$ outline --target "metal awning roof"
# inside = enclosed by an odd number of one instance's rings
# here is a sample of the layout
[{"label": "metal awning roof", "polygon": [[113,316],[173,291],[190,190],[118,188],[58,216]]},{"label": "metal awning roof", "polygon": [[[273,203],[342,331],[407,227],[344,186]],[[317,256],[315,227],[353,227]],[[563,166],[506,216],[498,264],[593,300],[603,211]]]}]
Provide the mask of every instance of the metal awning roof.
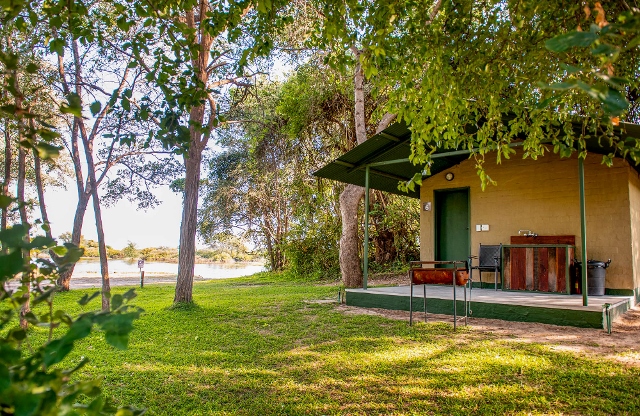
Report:
[{"label": "metal awning roof", "polygon": [[[398,190],[398,182],[403,181],[409,181],[415,174],[423,171],[423,165],[414,165],[409,161],[411,132],[405,123],[395,123],[312,174],[316,176],[365,187],[365,168],[369,166],[370,173],[369,184],[370,188],[420,199],[420,187],[416,185],[414,191],[405,192]],[[469,150],[439,149],[432,155],[431,176],[448,169],[469,158]],[[622,138],[630,137],[640,139],[640,125],[625,123],[621,123],[615,134]],[[588,152],[607,154],[614,152],[614,147],[606,143],[599,143],[596,138],[586,140]],[[640,173],[640,167],[627,158],[634,169]]]}]

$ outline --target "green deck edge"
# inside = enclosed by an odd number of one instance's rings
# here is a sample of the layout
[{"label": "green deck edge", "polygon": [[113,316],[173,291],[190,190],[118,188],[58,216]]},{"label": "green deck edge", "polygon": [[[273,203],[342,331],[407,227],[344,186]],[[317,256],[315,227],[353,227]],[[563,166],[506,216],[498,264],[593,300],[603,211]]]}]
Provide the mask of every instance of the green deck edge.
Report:
[{"label": "green deck edge", "polygon": [[[492,303],[476,302],[472,301],[471,306],[472,313],[470,317],[498,319],[509,321],[524,322],[533,322],[564,326],[605,329],[606,323],[605,311],[596,311],[546,308]],[[409,311],[409,297],[405,296],[346,291],[346,304],[351,306]],[[427,297],[427,312],[433,313],[453,315],[453,302],[450,300]],[[628,302],[621,302],[610,309],[612,320],[627,311],[631,306]],[[423,297],[414,296],[413,301],[414,312],[423,312]],[[458,316],[464,316],[464,304],[463,300],[457,300],[457,306]],[[414,319],[421,319],[421,316],[414,316]]]},{"label": "green deck edge", "polygon": [[[623,302],[616,305],[610,309],[611,320],[613,329],[616,326],[614,321],[619,317],[628,311],[633,306],[628,302]],[[603,328],[607,329],[606,311],[603,307],[603,313],[602,311],[603,319]]]},{"label": "green deck edge", "polygon": [[635,300],[636,303],[640,303],[640,288],[636,288],[632,290],[630,289],[610,289],[606,288],[605,291],[605,295],[622,296],[634,296]]},{"label": "green deck edge", "polygon": [[[495,289],[495,284],[492,282],[473,282],[472,284],[472,288],[492,289]],[[497,286],[498,290],[502,290],[502,284],[500,281]]]}]

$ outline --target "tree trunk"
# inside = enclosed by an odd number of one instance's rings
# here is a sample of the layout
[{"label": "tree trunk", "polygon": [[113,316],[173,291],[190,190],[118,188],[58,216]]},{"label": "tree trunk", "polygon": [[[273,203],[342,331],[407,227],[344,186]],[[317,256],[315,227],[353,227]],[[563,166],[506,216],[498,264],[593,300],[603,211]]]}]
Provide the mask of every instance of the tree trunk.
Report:
[{"label": "tree trunk", "polygon": [[[203,126],[206,108],[204,104],[191,108],[189,116],[190,143],[188,152],[185,156],[185,163],[186,171],[182,221],[180,231],[178,271],[174,303],[192,303],[192,297],[195,257],[195,245],[197,225],[197,213],[200,179],[200,166],[202,159],[202,153],[206,146],[213,127],[212,121],[215,117],[215,105],[210,98],[209,103],[210,107],[208,127]],[[185,14],[185,23],[197,33],[196,44],[198,52],[192,57],[191,62],[194,72],[203,85],[209,86],[207,68],[210,56],[210,49],[213,39],[203,27],[204,16],[211,11],[209,0],[200,0],[194,10]]]},{"label": "tree trunk", "polygon": [[[77,246],[80,245],[83,222],[85,214],[91,194],[90,192],[84,192],[84,190],[79,190],[78,197],[78,201],[75,214],[72,233],[71,243]],[[60,275],[56,284],[61,288],[62,291],[68,291],[70,287],[70,281],[74,270],[75,264],[71,264],[69,268],[65,269]]]},{"label": "tree trunk", "polygon": [[[26,153],[23,147],[20,145],[18,156],[18,167],[17,190],[16,194],[18,200],[21,223],[28,228],[29,227],[27,214],[24,195],[25,188],[26,158]],[[24,288],[26,288],[24,296],[25,300],[21,307],[19,316],[20,326],[25,330],[28,326],[28,322],[25,317],[26,314],[30,312],[30,295],[31,273],[29,268],[30,262],[30,250],[26,249],[23,249],[23,256],[25,269],[22,274],[22,279],[21,283]],[[29,233],[24,238],[27,244],[29,241]]]},{"label": "tree trunk", "polygon": [[[342,222],[342,232],[340,242],[340,251],[339,255],[340,267],[343,282],[346,287],[361,287],[363,282],[363,274],[359,255],[360,241],[358,237],[358,210],[360,202],[364,195],[364,188],[349,183],[340,196],[340,210]],[[354,76],[355,129],[357,144],[361,144],[367,140],[364,83],[364,73],[360,63],[360,51],[352,47],[357,61]],[[386,114],[378,126],[377,132],[384,130],[396,117],[392,114]]]},{"label": "tree trunk", "polygon": [[[104,114],[105,109],[103,109],[93,126],[91,133],[89,134],[82,118],[78,117],[74,118],[74,129],[77,144],[77,134],[78,130],[82,140],[87,168],[87,177],[89,184],[91,197],[93,201],[94,213],[96,225],[102,282],[102,310],[107,311],[110,309],[110,283],[108,269],[108,261],[101,214],[100,201],[98,193],[98,185],[96,177],[96,169],[93,156],[93,140],[98,130],[99,123]],[[81,60],[77,41],[73,40],[71,44],[74,59],[75,75],[75,89],[78,96],[82,96],[82,84],[83,82]],[[62,63],[60,61],[59,68],[61,75],[64,75]],[[64,78],[65,91],[68,91],[68,87]],[[77,184],[81,181],[81,177],[77,177]],[[73,149],[75,158],[77,149]],[[119,88],[122,89],[122,82]],[[76,172],[78,167],[76,164]]]},{"label": "tree trunk", "polygon": [[82,138],[87,166],[87,172],[93,205],[98,241],[98,245],[100,261],[100,265],[102,280],[102,310],[108,311],[110,308],[110,285],[108,269],[108,263],[104,233],[101,215],[101,211],[97,185],[95,165],[93,157],[93,143],[88,136],[83,123],[79,121],[80,134]]},{"label": "tree trunk", "polygon": [[[9,131],[9,121],[5,118],[5,130],[4,135],[5,147],[4,158],[5,156],[4,177],[2,191],[2,195],[9,195],[9,187],[11,180],[11,166],[12,158],[11,143]],[[8,217],[8,207],[2,209],[0,224],[0,230],[4,231],[7,227]],[[6,248],[3,244],[2,249],[3,253],[6,252]]]},{"label": "tree trunk", "polygon": [[202,156],[202,151],[196,142],[192,144],[185,158],[186,175],[185,180],[182,221],[180,231],[178,271],[174,303],[191,303],[195,260],[195,243],[197,224],[197,211],[200,177],[200,167]]},{"label": "tree trunk", "polygon": [[110,307],[110,285],[107,254],[102,221],[101,215],[101,211],[97,188],[95,178],[95,171],[89,171],[88,173],[90,176],[92,184],[92,195],[98,240],[98,244],[100,260],[100,267],[102,279],[102,310],[109,311]]},{"label": "tree trunk", "polygon": [[[91,194],[91,187],[89,181],[85,184],[83,179],[82,166],[80,158],[79,143],[79,124],[77,119],[74,119],[71,135],[71,157],[74,165],[74,169],[78,199],[73,225],[71,243],[79,247],[81,239],[84,218]],[[70,287],[70,280],[76,264],[72,264],[61,273],[57,281],[57,285],[64,291],[68,291]],[[64,76],[64,72],[60,70],[61,76]],[[68,88],[65,83],[65,91]],[[63,62],[59,62],[60,67]]]},{"label": "tree trunk", "polygon": [[339,256],[341,273],[343,282],[346,287],[361,287],[363,282],[363,277],[360,259],[359,255],[360,241],[358,237],[358,210],[360,201],[364,195],[364,188],[352,184],[348,184],[340,196],[340,210],[342,222],[342,233],[340,241],[340,251]]},{"label": "tree trunk", "polygon": [[[340,251],[339,256],[341,273],[343,282],[346,287],[358,287],[362,286],[363,276],[359,254],[358,221],[358,210],[360,202],[364,194],[364,188],[349,183],[340,196],[340,209],[342,221],[342,233],[340,241]],[[360,51],[354,50],[357,61],[355,69],[354,80],[355,122],[355,129],[357,144],[363,143],[367,138],[366,133],[364,79],[364,74],[360,62]]]},{"label": "tree trunk", "polygon": [[49,225],[49,221],[44,197],[44,189],[42,181],[41,168],[41,161],[36,149],[33,152],[34,159],[34,163],[35,179],[37,192],[40,211],[42,221],[45,226],[44,229],[45,233],[48,238],[52,238],[52,233]]}]

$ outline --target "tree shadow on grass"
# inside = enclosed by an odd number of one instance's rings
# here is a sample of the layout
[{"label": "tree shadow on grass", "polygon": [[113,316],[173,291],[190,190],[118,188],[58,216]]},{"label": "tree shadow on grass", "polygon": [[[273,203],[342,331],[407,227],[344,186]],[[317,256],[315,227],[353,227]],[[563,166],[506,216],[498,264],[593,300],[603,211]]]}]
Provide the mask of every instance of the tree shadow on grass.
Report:
[{"label": "tree shadow on grass", "polygon": [[104,350],[101,362],[95,362],[94,372],[105,376],[105,391],[119,402],[149,408],[151,414],[236,414],[240,415],[365,414],[478,414],[557,413],[584,414],[640,414],[640,406],[635,395],[640,389],[640,369],[566,352],[557,352],[544,345],[503,341],[490,334],[471,333],[463,326],[454,332],[448,323],[418,323],[410,328],[406,322],[371,316],[346,316],[334,310],[332,305],[303,303],[297,287],[292,296],[272,296],[253,289],[252,298],[227,296],[224,291],[213,301],[198,300],[199,304],[177,309],[163,309],[142,317],[127,352]]},{"label": "tree shadow on grass", "polygon": [[[519,345],[488,339],[464,339],[450,329],[447,334],[441,324],[421,325],[408,332],[399,327],[385,330],[377,336],[364,335],[344,336],[317,343],[311,339],[304,345],[292,348],[258,343],[255,348],[264,350],[245,355],[238,349],[231,348],[223,354],[214,353],[218,346],[202,345],[201,353],[184,351],[181,359],[170,365],[149,361],[116,369],[107,377],[109,385],[123,379],[145,380],[136,392],[127,392],[124,396],[134,395],[156,414],[204,414],[221,413],[247,415],[262,414],[497,414],[529,413],[638,414],[640,407],[634,393],[640,390],[640,369],[622,367],[566,353],[555,352],[536,344]],[[253,328],[237,328],[250,344],[258,341]]]}]

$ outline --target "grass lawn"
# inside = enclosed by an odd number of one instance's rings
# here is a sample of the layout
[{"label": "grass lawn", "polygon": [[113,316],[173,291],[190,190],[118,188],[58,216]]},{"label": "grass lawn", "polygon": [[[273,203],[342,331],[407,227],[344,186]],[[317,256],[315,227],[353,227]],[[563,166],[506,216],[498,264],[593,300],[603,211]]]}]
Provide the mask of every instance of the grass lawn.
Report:
[{"label": "grass lawn", "polygon": [[[372,316],[342,314],[334,303],[317,301],[337,298],[338,287],[279,279],[265,273],[254,277],[197,283],[194,287],[195,308],[171,309],[174,286],[150,286],[137,290],[139,297],[133,301],[147,311],[136,323],[128,351],[118,351],[108,346],[97,334],[79,343],[70,360],[76,363],[82,354],[92,360],[82,373],[103,377],[104,394],[119,403],[148,408],[150,415],[206,415],[211,414],[250,415],[399,414],[640,414],[640,368],[602,359],[587,358],[568,352],[555,352],[545,345],[506,342],[491,334],[461,328],[455,333],[449,324],[438,323],[409,326],[407,322]],[[76,301],[85,290],[57,295],[57,307],[80,312]],[[88,306],[100,307],[98,298]],[[125,288],[115,288],[114,293],[124,292]]]}]

